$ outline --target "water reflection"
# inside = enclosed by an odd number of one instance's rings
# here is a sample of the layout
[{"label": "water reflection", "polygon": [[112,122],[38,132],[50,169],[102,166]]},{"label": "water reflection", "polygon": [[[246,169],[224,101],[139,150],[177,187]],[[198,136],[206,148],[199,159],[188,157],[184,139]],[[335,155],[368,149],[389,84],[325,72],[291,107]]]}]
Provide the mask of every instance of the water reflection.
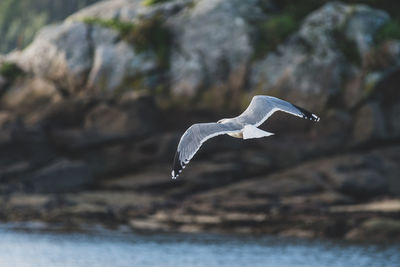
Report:
[{"label": "water reflection", "polygon": [[209,267],[214,266],[399,266],[400,260],[400,245],[345,244],[326,241],[309,241],[290,239],[281,239],[269,237],[258,238],[254,237],[237,237],[218,235],[190,234],[171,234],[143,235],[119,232],[102,231],[94,234],[80,233],[64,233],[17,231],[3,228],[0,232],[0,266],[33,266],[37,267],[44,266],[205,266]]}]

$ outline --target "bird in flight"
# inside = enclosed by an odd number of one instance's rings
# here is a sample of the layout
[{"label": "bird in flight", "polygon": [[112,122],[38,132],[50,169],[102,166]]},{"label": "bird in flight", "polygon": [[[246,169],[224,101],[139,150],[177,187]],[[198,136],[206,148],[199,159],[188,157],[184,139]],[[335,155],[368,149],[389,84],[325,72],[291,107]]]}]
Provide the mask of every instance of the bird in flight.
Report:
[{"label": "bird in flight", "polygon": [[205,141],[216,136],[226,134],[236,138],[248,139],[266,137],[274,134],[257,128],[271,116],[275,111],[282,111],[306,119],[318,122],[320,118],[306,110],[281,99],[270,96],[257,95],[253,97],[247,109],[241,114],[235,118],[222,119],[215,123],[202,123],[194,124],[188,128],[182,136],[178,145],[173,164],[172,179],[176,179]]}]

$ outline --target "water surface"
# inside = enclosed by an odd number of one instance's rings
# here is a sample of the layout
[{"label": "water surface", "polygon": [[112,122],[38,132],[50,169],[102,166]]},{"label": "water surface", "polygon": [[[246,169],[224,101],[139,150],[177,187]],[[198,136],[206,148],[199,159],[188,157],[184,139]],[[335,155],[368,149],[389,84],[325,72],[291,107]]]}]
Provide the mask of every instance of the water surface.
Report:
[{"label": "water surface", "polygon": [[4,228],[0,230],[0,266],[30,267],[87,266],[198,266],[303,266],[315,267],[326,266],[400,266],[400,245],[353,244],[337,243],[329,241],[310,241],[269,237],[248,237],[196,234],[158,234],[146,235],[118,232],[102,231],[94,233],[60,233],[37,231],[20,231]]}]

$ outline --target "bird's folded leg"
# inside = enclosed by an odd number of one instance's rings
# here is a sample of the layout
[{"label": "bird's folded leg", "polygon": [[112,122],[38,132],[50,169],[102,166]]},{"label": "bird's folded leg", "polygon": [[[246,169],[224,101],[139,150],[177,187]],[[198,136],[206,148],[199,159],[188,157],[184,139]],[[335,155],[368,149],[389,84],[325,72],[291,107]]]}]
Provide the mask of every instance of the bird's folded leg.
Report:
[{"label": "bird's folded leg", "polygon": [[247,125],[244,127],[243,134],[243,139],[248,139],[265,137],[270,136],[275,134],[270,132],[264,131],[252,125]]}]

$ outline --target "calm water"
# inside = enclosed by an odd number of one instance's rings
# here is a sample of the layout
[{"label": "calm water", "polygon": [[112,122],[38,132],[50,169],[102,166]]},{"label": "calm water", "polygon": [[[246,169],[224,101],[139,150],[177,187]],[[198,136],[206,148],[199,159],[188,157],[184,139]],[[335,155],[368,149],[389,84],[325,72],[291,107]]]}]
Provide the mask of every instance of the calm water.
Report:
[{"label": "calm water", "polygon": [[17,231],[6,229],[0,229],[0,266],[26,267],[59,266],[168,266],[308,266],[400,266],[400,245],[369,245],[343,244],[324,241],[306,241],[290,239],[266,238],[248,238],[217,235],[182,234],[142,235],[106,231],[94,234],[72,233],[57,233]]}]

